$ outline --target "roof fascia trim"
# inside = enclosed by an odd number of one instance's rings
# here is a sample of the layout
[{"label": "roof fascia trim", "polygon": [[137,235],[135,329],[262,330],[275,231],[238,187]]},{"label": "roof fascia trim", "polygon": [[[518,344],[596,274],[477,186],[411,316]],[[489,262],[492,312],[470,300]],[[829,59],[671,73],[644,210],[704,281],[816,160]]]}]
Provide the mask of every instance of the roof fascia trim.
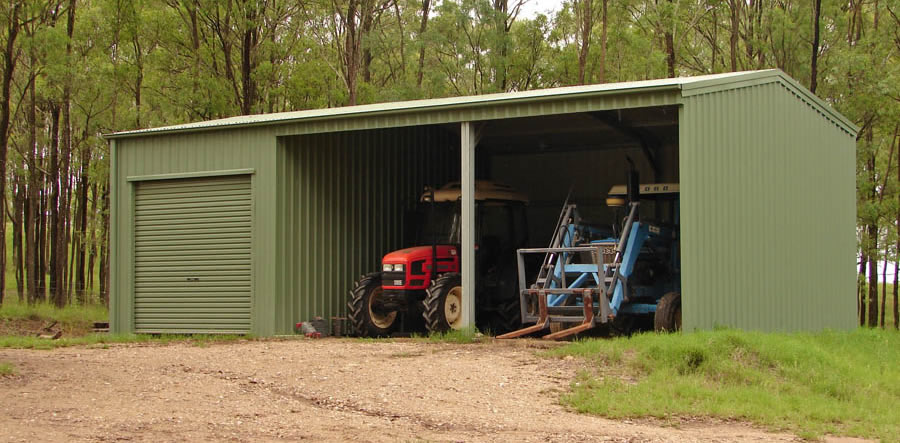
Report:
[{"label": "roof fascia trim", "polygon": [[242,129],[266,126],[277,126],[281,125],[353,118],[360,118],[393,115],[417,112],[448,111],[482,108],[494,106],[523,105],[539,102],[547,102],[563,100],[571,98],[583,98],[658,92],[677,91],[682,90],[683,84],[674,83],[666,85],[647,86],[613,90],[568,92],[532,97],[506,97],[481,101],[444,104],[433,104],[413,105],[403,108],[384,110],[353,110],[343,113],[328,115],[278,119],[255,122],[240,123],[193,127],[173,127],[169,129],[146,129],[120,132],[101,135],[107,140],[164,135],[234,129]]}]

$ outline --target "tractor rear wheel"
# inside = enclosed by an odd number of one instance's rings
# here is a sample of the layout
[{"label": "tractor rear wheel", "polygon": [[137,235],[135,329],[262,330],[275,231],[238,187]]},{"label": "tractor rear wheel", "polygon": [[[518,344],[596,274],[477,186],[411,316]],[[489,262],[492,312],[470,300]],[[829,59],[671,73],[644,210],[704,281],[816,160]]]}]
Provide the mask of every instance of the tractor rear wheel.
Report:
[{"label": "tractor rear wheel", "polygon": [[423,316],[428,333],[443,332],[453,329],[462,329],[464,317],[463,308],[464,303],[462,290],[461,277],[459,273],[447,273],[435,280],[427,290],[427,294],[425,299]]},{"label": "tractor rear wheel", "polygon": [[676,292],[671,292],[664,295],[657,304],[656,311],[654,317],[654,329],[658,332],[675,332],[681,330],[681,302],[680,293]]},{"label": "tractor rear wheel", "polygon": [[381,273],[371,273],[364,276],[355,284],[354,288],[350,293],[350,299],[348,303],[348,315],[351,327],[356,335],[364,337],[381,337],[390,335],[399,324],[397,311],[384,312],[380,307],[381,297],[383,293]]}]

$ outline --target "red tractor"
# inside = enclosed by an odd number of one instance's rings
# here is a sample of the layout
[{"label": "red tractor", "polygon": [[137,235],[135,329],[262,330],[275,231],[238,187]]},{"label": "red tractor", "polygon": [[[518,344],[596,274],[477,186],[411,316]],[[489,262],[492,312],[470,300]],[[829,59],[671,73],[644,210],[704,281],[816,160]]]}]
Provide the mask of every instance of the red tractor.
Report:
[{"label": "red tractor", "polygon": [[[367,337],[387,336],[400,330],[438,332],[461,328],[463,320],[463,299],[460,270],[460,255],[461,191],[459,183],[451,183],[437,190],[427,189],[420,198],[415,217],[417,246],[391,252],[383,257],[381,271],[368,274],[356,282],[348,303],[350,325],[356,335]],[[526,198],[509,186],[486,181],[476,181],[475,192],[476,293],[475,297],[476,327],[498,333],[517,329],[521,325],[517,286],[516,249],[526,246],[527,236],[525,217]]]}]

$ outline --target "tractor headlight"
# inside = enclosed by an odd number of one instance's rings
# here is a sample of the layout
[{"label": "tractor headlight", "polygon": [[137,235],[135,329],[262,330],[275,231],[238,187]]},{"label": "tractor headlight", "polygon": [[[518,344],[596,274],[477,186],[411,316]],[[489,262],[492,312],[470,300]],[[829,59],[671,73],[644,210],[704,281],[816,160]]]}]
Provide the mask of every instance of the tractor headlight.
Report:
[{"label": "tractor headlight", "polygon": [[389,264],[383,264],[383,271],[386,272],[391,272],[393,269],[393,265]]},{"label": "tractor headlight", "polygon": [[393,266],[393,270],[396,272],[403,272],[404,270],[404,265],[402,264],[396,264]]}]

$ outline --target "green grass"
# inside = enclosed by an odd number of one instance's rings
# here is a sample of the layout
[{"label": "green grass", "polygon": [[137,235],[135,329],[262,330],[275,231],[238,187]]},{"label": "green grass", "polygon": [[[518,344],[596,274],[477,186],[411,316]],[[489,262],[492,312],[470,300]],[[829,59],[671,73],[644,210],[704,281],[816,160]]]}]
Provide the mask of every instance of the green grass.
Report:
[{"label": "green grass", "polygon": [[459,330],[452,330],[440,333],[432,333],[425,338],[427,341],[435,343],[456,343],[461,344],[481,342],[488,338],[490,338],[481,333],[473,325]]},{"label": "green grass", "polygon": [[1,362],[0,363],[0,377],[7,376],[11,376],[16,374],[15,368],[11,363]]},{"label": "green grass", "polygon": [[55,340],[24,336],[0,336],[0,348],[31,349],[48,350],[64,347],[114,344],[119,343],[153,343],[157,344],[186,343],[201,347],[211,344],[254,339],[250,336],[240,335],[157,335],[135,334],[90,334],[85,336],[70,338],[63,338]]},{"label": "green grass", "polygon": [[771,429],[791,431],[805,438],[816,438],[826,434],[897,440],[900,431],[900,332],[861,329],[851,332],[835,332],[784,334],[744,332],[725,330],[665,335],[650,333],[608,340],[587,340],[549,351],[550,356],[575,355],[587,359],[592,369],[580,374],[571,392],[562,398],[563,403],[579,411],[613,418],[636,417],[704,416],[747,420]]},{"label": "green grass", "polygon": [[61,309],[50,303],[43,302],[32,305],[21,303],[16,298],[8,298],[0,307],[0,320],[25,320],[58,321],[60,325],[74,327],[90,327],[95,322],[104,322],[108,320],[108,311],[105,306],[96,304],[76,305],[68,305]]}]

